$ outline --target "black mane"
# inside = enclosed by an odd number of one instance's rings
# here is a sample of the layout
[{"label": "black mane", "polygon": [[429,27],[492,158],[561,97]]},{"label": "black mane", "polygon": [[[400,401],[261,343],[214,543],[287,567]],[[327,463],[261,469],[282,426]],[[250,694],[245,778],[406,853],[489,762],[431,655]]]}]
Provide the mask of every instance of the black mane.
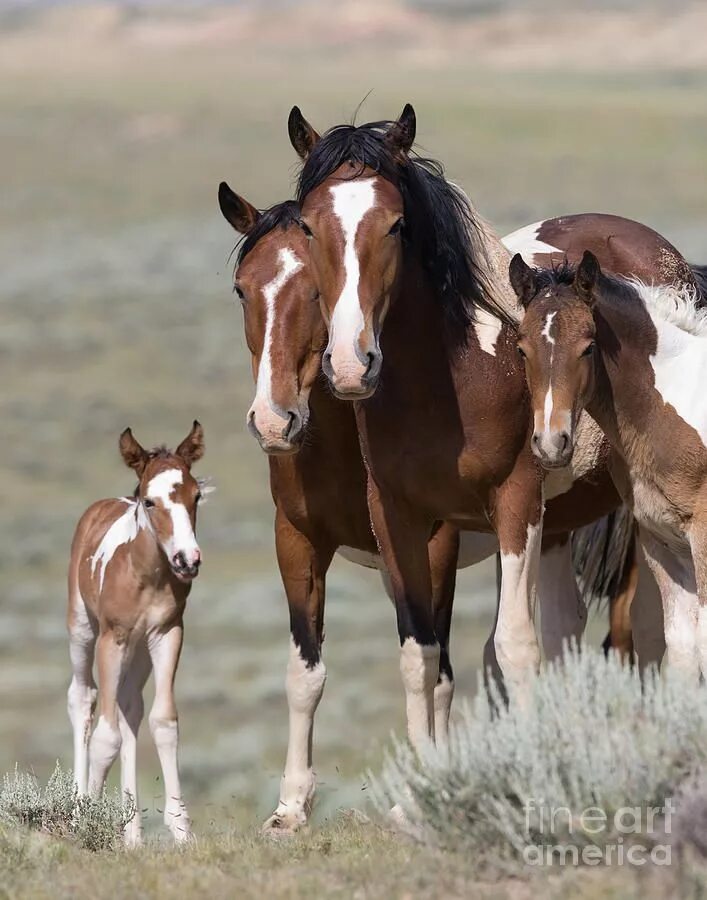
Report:
[{"label": "black mane", "polygon": [[315,144],[300,173],[296,195],[299,203],[343,164],[352,163],[351,178],[357,177],[364,168],[369,168],[398,187],[403,197],[405,222],[404,240],[417,256],[438,296],[448,321],[455,327],[457,337],[463,337],[476,309],[485,310],[507,322],[510,316],[493,300],[484,268],[486,261],[474,256],[480,228],[469,203],[462,191],[445,178],[442,165],[435,160],[422,157],[413,152],[404,162],[395,157],[385,142],[385,134],[393,123],[382,121],[357,126],[343,125],[333,127]]},{"label": "black mane", "polygon": [[290,225],[298,223],[300,216],[299,206],[295,201],[287,200],[262,211],[255,225],[250,232],[241,238],[234,249],[237,253],[236,266],[240,265],[246,257],[253,249],[260,239],[277,227],[285,229]]},{"label": "black mane", "polygon": [[[533,301],[544,291],[560,287],[573,285],[577,269],[576,265],[570,264],[566,259],[547,268],[534,269],[535,273],[537,289]],[[605,297],[625,302],[634,299],[640,299],[633,284],[628,279],[601,271],[600,282],[604,290],[603,292]]]}]

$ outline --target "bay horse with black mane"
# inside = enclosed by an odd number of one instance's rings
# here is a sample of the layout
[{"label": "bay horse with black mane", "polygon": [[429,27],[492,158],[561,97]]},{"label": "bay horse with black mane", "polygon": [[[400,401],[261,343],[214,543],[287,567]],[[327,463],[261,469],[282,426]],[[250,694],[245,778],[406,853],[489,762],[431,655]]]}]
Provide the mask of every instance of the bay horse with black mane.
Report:
[{"label": "bay horse with black mane", "polygon": [[518,337],[535,412],[533,446],[543,465],[563,464],[571,453],[572,436],[580,411],[586,408],[601,426],[613,447],[612,474],[621,494],[639,522],[641,544],[661,592],[665,625],[666,663],[693,676],[707,676],[707,407],[703,398],[707,367],[707,310],[698,291],[690,283],[677,287],[648,284],[636,279],[619,279],[603,273],[595,256],[588,250],[578,266],[534,272],[518,255],[512,261],[509,276],[526,312]]},{"label": "bay horse with black mane", "polygon": [[[127,428],[120,437],[120,452],[125,463],[139,478],[133,496],[96,501],[80,518],[72,544],[68,583],[68,626],[73,677],[68,692],[68,709],[74,735],[74,775],[79,793],[100,794],[112,765],[120,752],[122,793],[130,793],[137,809],[125,832],[126,844],[135,845],[142,841],[137,789],[137,737],[143,714],[143,689],[152,669],[155,676],[155,699],[148,719],[163,773],[165,796],[164,820],[178,843],[191,838],[191,823],[182,798],[178,766],[178,724],[174,693],[174,682],[183,639],[183,617],[192,582],[199,572],[202,557],[195,535],[197,509],[203,487],[190,470],[204,454],[203,428],[197,421],[175,452],[162,447],[147,452]],[[90,735],[97,696],[99,716],[95,731]],[[93,676],[94,654],[97,662],[98,692]]]},{"label": "bay horse with black mane", "polygon": [[[337,395],[355,402],[356,419],[367,468],[370,517],[394,591],[412,741],[419,744],[433,734],[433,688],[437,679],[439,648],[430,611],[430,573],[423,550],[434,522],[445,519],[463,528],[496,532],[501,547],[502,585],[494,645],[507,683],[521,687],[538,664],[539,654],[533,621],[535,588],[543,513],[543,477],[530,451],[530,408],[523,370],[514,343],[519,312],[508,279],[508,251],[473,211],[462,193],[444,178],[438,164],[411,155],[415,129],[414,111],[408,105],[397,122],[333,128],[320,139],[296,107],[290,115],[290,137],[304,163],[298,186],[302,228],[309,241],[312,266],[329,335],[322,366]],[[585,503],[559,501],[548,507],[547,526],[549,534],[578,527],[614,508],[618,501],[599,450],[605,444],[597,429]]]}]

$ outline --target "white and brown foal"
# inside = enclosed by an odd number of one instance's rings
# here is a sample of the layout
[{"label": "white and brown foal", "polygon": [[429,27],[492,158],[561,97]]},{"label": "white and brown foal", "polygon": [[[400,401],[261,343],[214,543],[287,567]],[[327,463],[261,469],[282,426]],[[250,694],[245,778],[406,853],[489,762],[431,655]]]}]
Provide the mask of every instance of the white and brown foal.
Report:
[{"label": "white and brown foal", "polygon": [[[140,480],[133,496],[100,500],[89,507],[80,519],[73,539],[68,582],[68,625],[73,676],[68,693],[68,710],[74,733],[74,775],[79,792],[96,794],[102,789],[114,760],[121,754],[121,790],[131,795],[137,807],[136,746],[144,708],[142,691],[152,668],[155,678],[155,699],[148,719],[163,773],[165,792],[164,821],[178,842],[191,836],[190,820],[182,798],[177,758],[178,727],[174,682],[183,639],[183,616],[192,581],[199,572],[202,557],[195,535],[197,508],[201,495],[201,485],[191,473],[191,466],[204,455],[203,427],[195,421],[191,431],[174,452],[163,447],[150,451],[143,448],[128,429],[119,437],[122,458]],[[126,828],[126,843],[133,845],[142,840],[139,810]],[[91,727],[98,694],[98,721],[92,735]],[[94,654],[97,662],[98,692],[93,677]]]},{"label": "white and brown foal", "polygon": [[617,487],[639,523],[641,544],[663,600],[667,665],[694,675],[707,675],[707,409],[703,390],[707,379],[707,312],[698,306],[699,294],[693,284],[677,287],[650,286],[636,280],[619,279],[602,274],[597,258],[587,251],[576,270],[565,268],[535,272],[516,255],[509,271],[514,288],[527,310],[517,344],[524,358],[534,413],[533,449],[544,466],[564,464],[572,452],[574,430],[581,410],[586,408],[608,437],[613,451],[612,472]]}]

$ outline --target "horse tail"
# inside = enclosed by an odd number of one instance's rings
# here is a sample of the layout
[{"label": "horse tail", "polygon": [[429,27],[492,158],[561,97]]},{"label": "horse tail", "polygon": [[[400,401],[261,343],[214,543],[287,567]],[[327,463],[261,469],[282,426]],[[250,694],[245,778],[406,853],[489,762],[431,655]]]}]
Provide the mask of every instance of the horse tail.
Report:
[{"label": "horse tail", "polygon": [[635,529],[633,515],[623,504],[620,508],[591,524],[572,532],[572,555],[574,571],[584,600],[588,608],[601,605],[607,600],[611,601],[621,590],[627,567],[632,565],[635,542],[634,537]]},{"label": "horse tail", "polygon": [[690,267],[698,289],[697,306],[707,306],[707,265],[691,265]]}]

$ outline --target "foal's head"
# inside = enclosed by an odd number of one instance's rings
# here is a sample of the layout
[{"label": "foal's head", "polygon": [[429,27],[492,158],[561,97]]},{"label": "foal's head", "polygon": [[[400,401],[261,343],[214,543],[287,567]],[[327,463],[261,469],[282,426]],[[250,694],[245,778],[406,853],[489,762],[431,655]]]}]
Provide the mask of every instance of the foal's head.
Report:
[{"label": "foal's head", "polygon": [[519,254],[513,257],[509,272],[512,285],[526,312],[518,333],[518,350],[524,361],[534,414],[532,449],[544,467],[550,468],[566,466],[572,458],[576,426],[582,409],[591,400],[595,384],[595,354],[596,328],[593,312],[596,290],[601,273],[598,262],[592,253],[587,250],[576,271],[566,267],[553,270],[537,271],[527,266]]},{"label": "foal's head", "polygon": [[333,127],[320,138],[295,106],[288,123],[291,142],[304,162],[298,186],[302,228],[308,240],[313,271],[330,337],[321,365],[335,392],[342,397],[359,400],[370,396],[377,388],[382,362],[380,337],[386,315],[400,288],[404,255],[412,252],[440,305],[463,325],[468,321],[466,303],[472,303],[485,293],[470,253],[470,232],[476,226],[469,205],[459,190],[444,178],[440,165],[411,154],[416,128],[415,110],[408,104],[397,121]]},{"label": "foal's head", "polygon": [[180,581],[188,582],[197,576],[201,562],[201,554],[195,535],[197,507],[201,497],[201,489],[198,481],[191,473],[191,466],[204,455],[203,427],[195,420],[191,431],[174,452],[163,447],[150,451],[143,449],[128,427],[121,435],[119,445],[121,454],[126,465],[134,470],[139,480],[134,499],[145,509],[150,527],[166,556],[173,573]]},{"label": "foal's head", "polygon": [[223,215],[238,232],[245,236],[239,248],[234,287],[243,307],[246,339],[251,354],[256,386],[256,395],[247,415],[248,428],[258,440],[263,450],[271,454],[287,454],[299,449],[305,433],[309,412],[309,394],[320,369],[321,355],[326,339],[326,332],[317,300],[317,291],[310,273],[307,239],[299,224],[299,208],[295,202],[282,203],[261,212],[231,190],[225,182],[219,187],[219,202]]}]

